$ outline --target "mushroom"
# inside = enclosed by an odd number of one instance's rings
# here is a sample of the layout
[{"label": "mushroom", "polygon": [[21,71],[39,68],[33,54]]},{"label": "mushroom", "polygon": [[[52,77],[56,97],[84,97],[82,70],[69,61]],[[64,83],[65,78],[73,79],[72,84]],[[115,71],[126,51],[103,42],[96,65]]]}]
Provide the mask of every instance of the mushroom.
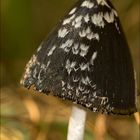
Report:
[{"label": "mushroom", "polygon": [[[39,47],[28,63],[23,77],[20,83],[27,88],[34,86],[34,89],[45,94],[54,93],[52,94],[65,100],[69,100],[76,104],[80,105],[94,112],[99,112],[107,114],[112,114],[129,115],[136,112],[136,104],[134,71],[131,57],[125,37],[116,11],[110,2],[105,0],[79,0],[51,34]],[[83,140],[86,115],[85,109],[74,105],[69,123],[68,136],[68,140]]]}]

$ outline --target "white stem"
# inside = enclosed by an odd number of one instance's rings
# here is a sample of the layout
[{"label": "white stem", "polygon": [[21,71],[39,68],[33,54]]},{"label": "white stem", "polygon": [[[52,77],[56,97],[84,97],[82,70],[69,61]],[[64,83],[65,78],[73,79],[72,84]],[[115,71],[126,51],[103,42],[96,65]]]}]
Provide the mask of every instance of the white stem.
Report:
[{"label": "white stem", "polygon": [[86,114],[87,114],[85,110],[82,109],[75,106],[73,106],[71,115],[70,117],[68,131],[67,140],[83,140],[84,136],[84,131],[86,118]]}]

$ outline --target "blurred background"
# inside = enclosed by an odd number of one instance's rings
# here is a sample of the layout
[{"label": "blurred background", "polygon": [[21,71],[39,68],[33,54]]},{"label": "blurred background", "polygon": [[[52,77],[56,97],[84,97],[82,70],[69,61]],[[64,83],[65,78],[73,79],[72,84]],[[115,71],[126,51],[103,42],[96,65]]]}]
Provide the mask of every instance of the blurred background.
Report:
[{"label": "blurred background", "polygon": [[[55,97],[43,95],[33,91],[29,91],[19,86],[19,82],[24,70],[26,64],[43,39],[44,39],[57,23],[76,1],[77,0],[6,0],[1,0],[1,29],[0,40],[1,38],[0,53],[1,57],[0,62],[0,89],[1,93],[0,102],[1,107],[0,110],[1,123],[0,134],[0,140],[66,140],[68,122],[71,110],[71,103],[65,101],[65,102]],[[131,117],[115,116],[111,117],[97,114],[89,111],[87,121],[85,136],[85,140],[139,140],[139,128],[135,120],[133,114]],[[140,46],[140,0],[112,0],[112,2],[118,11],[130,48],[134,64],[137,74],[137,80],[138,90],[140,91]]]}]

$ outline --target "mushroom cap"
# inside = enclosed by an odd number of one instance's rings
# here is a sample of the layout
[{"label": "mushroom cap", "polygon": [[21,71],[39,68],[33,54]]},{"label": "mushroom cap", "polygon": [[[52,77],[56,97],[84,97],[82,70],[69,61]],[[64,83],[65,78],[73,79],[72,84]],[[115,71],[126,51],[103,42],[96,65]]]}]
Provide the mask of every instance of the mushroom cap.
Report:
[{"label": "mushroom cap", "polygon": [[53,32],[49,36],[46,40],[42,42],[36,52],[31,58],[26,67],[26,69],[21,82],[22,85],[28,88],[34,85],[34,89],[38,91],[46,94],[53,93],[53,95],[57,96],[63,99],[71,100],[73,102],[81,105],[93,111],[94,112],[98,111],[109,114],[109,113],[126,115],[136,112],[136,108],[135,101],[136,99],[134,71],[131,57],[127,42],[126,40],[116,11],[112,5],[108,0],[79,0],[73,7],[70,11],[60,22]]}]

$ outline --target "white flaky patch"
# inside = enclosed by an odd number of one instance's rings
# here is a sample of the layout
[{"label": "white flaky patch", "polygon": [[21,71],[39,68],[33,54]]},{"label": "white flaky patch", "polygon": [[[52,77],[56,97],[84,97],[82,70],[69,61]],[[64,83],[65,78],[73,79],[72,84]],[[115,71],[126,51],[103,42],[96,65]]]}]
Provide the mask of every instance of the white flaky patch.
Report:
[{"label": "white flaky patch", "polygon": [[90,90],[87,90],[87,89],[83,92],[81,93],[85,94],[89,94]]},{"label": "white flaky patch", "polygon": [[105,24],[103,20],[103,14],[104,13],[100,12],[96,14],[95,14],[91,17],[92,23],[96,26],[98,26],[104,28]]},{"label": "white flaky patch", "polygon": [[50,59],[47,63],[46,68],[48,68],[51,62]]},{"label": "white flaky patch", "polygon": [[89,70],[89,63],[81,63],[80,66],[81,71],[83,71],[87,69]]},{"label": "white flaky patch", "polygon": [[38,53],[40,51],[43,45],[43,43],[42,41],[37,50]]},{"label": "white flaky patch", "polygon": [[74,12],[75,12],[77,8],[76,7],[72,9],[69,13],[69,15],[74,14]]},{"label": "white flaky patch", "polygon": [[78,98],[80,94],[79,89],[80,88],[76,88],[76,95]]},{"label": "white flaky patch", "polygon": [[68,30],[65,28],[61,28],[63,29],[59,29],[58,33],[58,37],[63,38],[68,34]]},{"label": "white flaky patch", "polygon": [[90,62],[93,66],[94,64],[94,60],[95,60],[97,56],[97,52],[94,52],[91,58]]},{"label": "white flaky patch", "polygon": [[85,57],[83,56],[87,55],[89,48],[90,47],[84,44],[81,44],[80,47],[81,52],[80,50],[80,56]]},{"label": "white flaky patch", "polygon": [[81,21],[83,16],[82,15],[78,16],[75,20],[75,22],[77,22]]},{"label": "white flaky patch", "polygon": [[78,54],[79,52],[79,48],[78,50],[79,45],[80,44],[76,43],[72,46],[72,53],[74,54]]},{"label": "white flaky patch", "polygon": [[[78,26],[80,24],[81,26],[83,16],[79,15],[81,16],[78,16],[75,20],[75,22]],[[76,26],[76,25],[75,24],[75,26]]]},{"label": "white flaky patch", "polygon": [[62,87],[64,87],[66,83],[62,80],[61,81]]},{"label": "white flaky patch", "polygon": [[62,25],[68,24],[75,18],[75,14],[72,15],[72,16],[64,20],[62,24],[64,24]]},{"label": "white flaky patch", "polygon": [[87,37],[89,40],[94,39],[98,40],[99,42],[99,34],[97,33],[91,33],[87,35]]},{"label": "white flaky patch", "polygon": [[88,108],[92,106],[92,103],[87,103],[86,106]]},{"label": "white flaky patch", "polygon": [[88,29],[83,29],[83,30],[79,32],[79,36],[81,37],[85,37],[90,40],[93,39],[95,39],[99,41],[99,34],[97,33],[93,33],[89,27],[86,28]]},{"label": "white flaky patch", "polygon": [[48,56],[52,55],[54,51],[56,48],[55,44],[50,50],[48,54]]},{"label": "white flaky patch", "polygon": [[40,65],[38,64],[40,64],[37,60],[37,59],[36,55],[33,55],[29,62],[28,62],[26,66],[26,70],[23,78],[20,82],[22,84],[24,84],[24,80],[30,76],[31,74],[31,67],[36,64]]},{"label": "white flaky patch", "polygon": [[[80,83],[78,87],[79,91],[83,92],[85,90],[85,86],[81,86]],[[82,96],[82,98],[83,98],[83,97]]]},{"label": "white flaky patch", "polygon": [[41,49],[43,47],[41,46],[43,45],[40,45],[37,50],[38,53]]},{"label": "white flaky patch", "polygon": [[96,84],[94,84],[90,83],[90,86],[94,89],[98,88],[96,86]]},{"label": "white flaky patch", "polygon": [[107,0],[97,0],[98,5],[106,6],[110,8],[111,8],[106,1]]},{"label": "white flaky patch", "polygon": [[94,3],[89,1],[90,0],[85,0],[81,5],[81,7],[85,7],[91,9],[94,5]]},{"label": "white flaky patch", "polygon": [[88,26],[87,29],[83,29],[83,30],[79,32],[79,36],[82,37],[86,37],[90,32],[91,34],[91,30]]},{"label": "white flaky patch", "polygon": [[114,11],[109,12],[111,13],[107,12],[104,14],[104,19],[109,23],[113,23],[115,20],[115,16],[113,12]]},{"label": "white flaky patch", "polygon": [[81,15],[77,17],[76,17],[74,21],[72,23],[72,27],[73,25],[76,29],[77,28],[81,27],[82,21],[83,16]]},{"label": "white flaky patch", "polygon": [[76,28],[80,28],[82,23],[83,22],[78,22],[74,25],[75,27]]},{"label": "white flaky patch", "polygon": [[42,64],[41,65],[41,69],[42,69],[46,70],[47,66],[48,65]]},{"label": "white flaky patch", "polygon": [[91,31],[90,27],[87,27],[86,31],[86,35],[87,34],[91,33]]},{"label": "white flaky patch", "polygon": [[67,60],[66,62],[66,66],[65,66],[67,70],[68,74],[70,74],[70,73],[74,68],[76,66],[76,62],[74,61],[75,62],[70,62],[70,60]]},{"label": "white flaky patch", "polygon": [[91,81],[88,76],[86,78],[82,78],[81,82],[86,85],[90,84]]},{"label": "white flaky patch", "polygon": [[80,78],[75,76],[74,78],[73,76],[73,82],[77,82],[81,79]]},{"label": "white flaky patch", "polygon": [[69,89],[73,90],[74,87],[72,86],[68,83],[67,85],[67,89]]},{"label": "white flaky patch", "polygon": [[79,32],[79,36],[81,37],[85,37],[86,36],[86,32],[87,31],[83,30]]},{"label": "white flaky patch", "polygon": [[89,14],[86,14],[84,17],[85,22],[88,23],[90,19],[89,16]]},{"label": "white flaky patch", "polygon": [[118,16],[117,11],[114,9],[112,9],[112,11],[117,18]]},{"label": "white flaky patch", "polygon": [[101,103],[100,104],[101,106],[107,104],[109,100],[108,97],[101,97],[97,96],[100,100],[101,98]]},{"label": "white flaky patch", "polygon": [[96,112],[98,109],[95,107],[93,107],[93,112]]},{"label": "white flaky patch", "polygon": [[60,47],[62,49],[66,52],[69,52],[72,45],[74,41],[73,39],[68,39],[67,41],[63,43]]}]

